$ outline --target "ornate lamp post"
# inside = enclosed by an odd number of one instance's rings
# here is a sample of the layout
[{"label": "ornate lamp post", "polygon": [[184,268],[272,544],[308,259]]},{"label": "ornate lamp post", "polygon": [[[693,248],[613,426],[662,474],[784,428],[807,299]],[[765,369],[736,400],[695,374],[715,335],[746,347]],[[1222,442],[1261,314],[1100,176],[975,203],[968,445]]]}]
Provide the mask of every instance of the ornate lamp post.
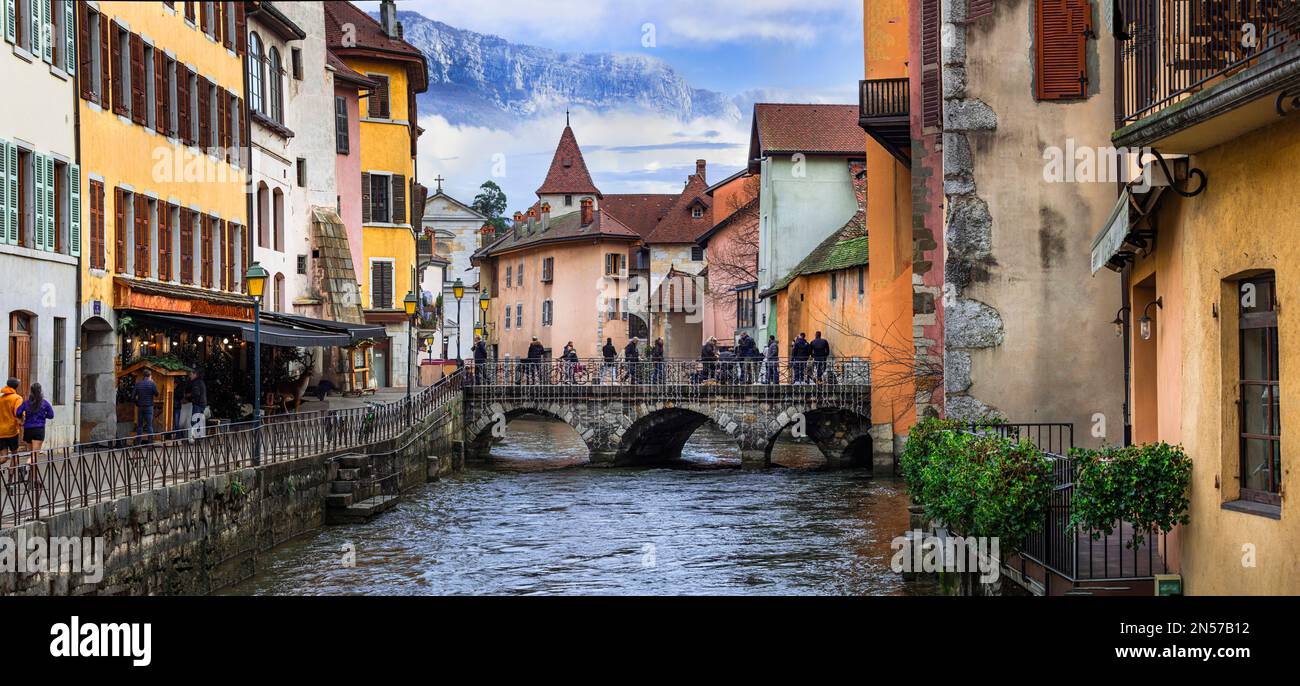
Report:
[{"label": "ornate lamp post", "polygon": [[412,382],[412,357],[414,344],[414,340],[413,336],[416,312],[418,300],[413,290],[408,292],[403,301],[405,311],[408,317],[408,354],[406,394],[407,399],[408,419],[411,412]]},{"label": "ornate lamp post", "polygon": [[253,415],[255,427],[255,438],[253,448],[253,465],[260,464],[261,390],[260,361],[260,303],[264,293],[265,284],[269,274],[258,262],[253,262],[244,276],[249,295],[253,298],[254,312],[254,376]]},{"label": "ornate lamp post", "polygon": [[463,367],[463,362],[461,348],[461,331],[463,323],[462,319],[461,300],[464,294],[465,287],[461,279],[459,278],[454,282],[452,291],[457,303],[457,336],[456,340],[457,346],[457,355],[458,369]]}]

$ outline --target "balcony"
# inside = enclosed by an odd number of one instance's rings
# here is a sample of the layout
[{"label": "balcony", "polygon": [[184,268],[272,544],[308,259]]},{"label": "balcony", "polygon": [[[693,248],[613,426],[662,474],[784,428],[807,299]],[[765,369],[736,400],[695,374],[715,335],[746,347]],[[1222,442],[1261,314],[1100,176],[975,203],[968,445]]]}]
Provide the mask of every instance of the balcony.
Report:
[{"label": "balcony", "polygon": [[910,128],[909,84],[908,78],[892,78],[888,79],[868,79],[860,81],[860,112],[859,123],[862,129],[903,164],[910,164],[911,133]]},{"label": "balcony", "polygon": [[[1116,143],[1129,146],[1158,145],[1181,152],[1197,152],[1274,121],[1285,103],[1296,96],[1300,78],[1300,6],[1292,0],[1121,0],[1116,26],[1119,71]],[[1215,123],[1193,131],[1213,118]]]}]

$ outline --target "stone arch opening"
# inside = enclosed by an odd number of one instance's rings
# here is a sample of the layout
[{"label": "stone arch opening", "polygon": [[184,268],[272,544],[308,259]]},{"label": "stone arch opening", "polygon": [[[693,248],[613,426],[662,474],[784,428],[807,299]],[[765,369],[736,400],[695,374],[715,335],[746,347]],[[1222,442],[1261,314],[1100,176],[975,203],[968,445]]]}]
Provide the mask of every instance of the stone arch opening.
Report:
[{"label": "stone arch opening", "polygon": [[[466,456],[468,460],[483,462],[522,458],[525,450],[543,458],[529,460],[536,467],[562,467],[597,460],[597,452],[589,440],[591,434],[578,418],[571,413],[568,418],[547,408],[535,407],[504,407],[499,413],[487,408],[478,412],[469,432],[471,437],[466,446]],[[516,420],[541,421],[568,428],[563,430],[549,430],[544,427],[528,432],[529,439],[537,445],[521,444],[516,452],[509,425]],[[493,453],[494,445],[498,446],[498,453]],[[505,426],[498,428],[503,421]]]},{"label": "stone arch opening", "polygon": [[870,418],[845,408],[789,408],[783,414],[785,422],[775,422],[764,446],[764,457],[765,465],[771,466],[773,451],[782,435],[788,431],[801,433],[818,449],[825,461],[823,468],[831,469],[854,467],[872,468],[872,440],[870,434]]},{"label": "stone arch opening", "polygon": [[720,427],[706,414],[697,410],[683,407],[668,407],[655,410],[639,418],[624,430],[619,437],[614,460],[618,465],[663,465],[690,466],[695,463],[683,458],[683,449],[700,428],[710,425],[720,434],[732,436],[724,427]]}]

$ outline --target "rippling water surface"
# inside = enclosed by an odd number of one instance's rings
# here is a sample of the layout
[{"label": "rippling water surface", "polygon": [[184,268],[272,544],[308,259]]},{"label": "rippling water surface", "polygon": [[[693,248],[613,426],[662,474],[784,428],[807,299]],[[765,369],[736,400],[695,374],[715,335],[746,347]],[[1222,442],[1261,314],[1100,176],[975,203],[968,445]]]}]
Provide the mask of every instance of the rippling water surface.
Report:
[{"label": "rippling water surface", "polygon": [[[889,567],[892,539],[907,528],[906,498],[900,482],[870,478],[866,471],[810,471],[821,459],[814,447],[785,442],[774,449],[774,461],[796,467],[759,472],[738,471],[739,456],[723,434],[703,427],[682,452],[689,469],[584,469],[585,451],[566,424],[521,419],[510,422],[508,438],[493,448],[493,462],[406,493],[399,507],[364,525],[328,527],[276,549],[262,573],[227,592],[241,594],[907,594],[932,592],[928,585],[906,584]],[[355,566],[344,563],[354,550]]]}]

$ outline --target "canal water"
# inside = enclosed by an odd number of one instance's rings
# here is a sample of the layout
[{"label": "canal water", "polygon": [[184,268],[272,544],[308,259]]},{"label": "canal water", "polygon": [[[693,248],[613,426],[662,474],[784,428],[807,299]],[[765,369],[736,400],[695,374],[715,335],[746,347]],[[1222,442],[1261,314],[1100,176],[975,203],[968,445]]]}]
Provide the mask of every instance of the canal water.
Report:
[{"label": "canal water", "polygon": [[326,528],[275,549],[259,575],[224,592],[231,594],[504,594],[777,594],[898,595],[934,593],[929,582],[905,582],[889,568],[891,541],[907,527],[907,498],[899,481],[871,477],[865,470],[815,471],[822,458],[815,447],[784,439],[774,449],[774,461],[789,467],[760,472],[739,471],[739,454],[725,435],[707,425],[696,433],[683,451],[684,468],[600,469],[580,467],[587,453],[570,427],[558,422],[518,418],[509,424],[507,437],[493,448],[489,467],[476,467],[406,493],[400,506],[367,524]]}]

